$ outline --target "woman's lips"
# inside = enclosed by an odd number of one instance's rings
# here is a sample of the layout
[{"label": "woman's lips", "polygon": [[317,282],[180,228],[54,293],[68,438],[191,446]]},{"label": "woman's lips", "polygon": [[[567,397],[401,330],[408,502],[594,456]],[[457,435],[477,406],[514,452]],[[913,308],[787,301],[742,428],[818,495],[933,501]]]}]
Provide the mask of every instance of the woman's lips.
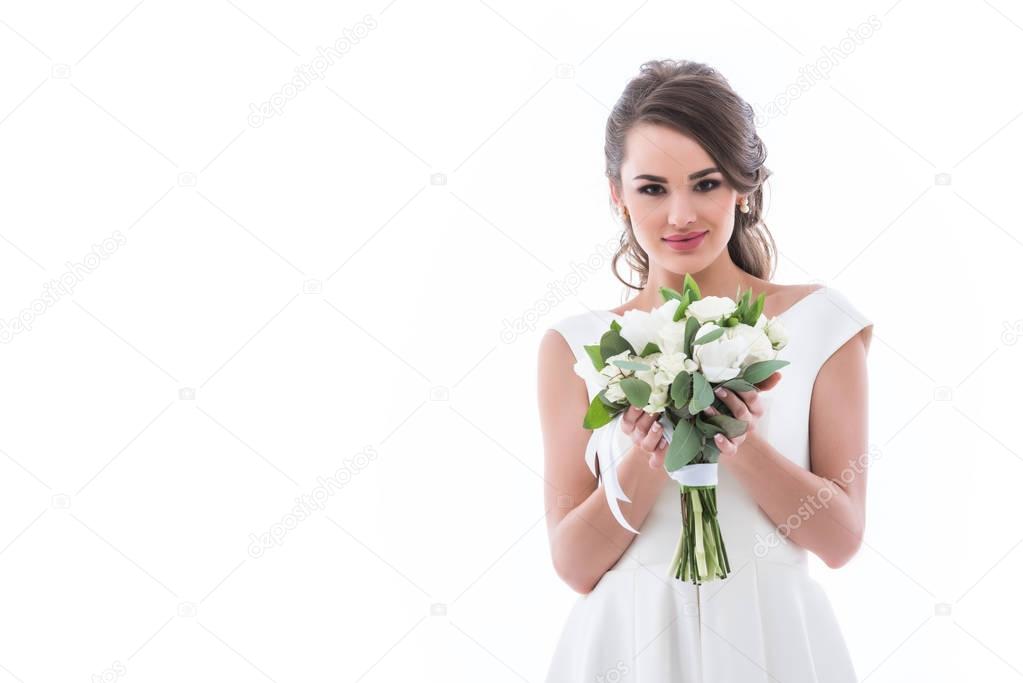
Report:
[{"label": "woman's lips", "polygon": [[661,238],[669,248],[678,251],[690,251],[696,249],[702,242],[708,231],[703,231],[698,236],[687,239],[676,239],[672,240]]}]

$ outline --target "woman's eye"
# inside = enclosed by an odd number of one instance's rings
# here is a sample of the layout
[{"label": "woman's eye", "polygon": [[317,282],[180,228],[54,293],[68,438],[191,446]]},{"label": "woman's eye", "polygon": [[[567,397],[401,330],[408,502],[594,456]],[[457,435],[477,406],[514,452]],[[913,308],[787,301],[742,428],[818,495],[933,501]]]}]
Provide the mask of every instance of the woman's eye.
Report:
[{"label": "woman's eye", "polygon": [[697,187],[703,186],[705,184],[710,184],[702,191],[706,192],[714,189],[721,183],[716,180],[705,180],[698,183]]},{"label": "woman's eye", "polygon": [[648,189],[663,190],[663,188],[659,185],[647,185],[640,188],[639,192],[642,194],[647,194],[652,195],[661,194],[661,192],[647,192]]}]

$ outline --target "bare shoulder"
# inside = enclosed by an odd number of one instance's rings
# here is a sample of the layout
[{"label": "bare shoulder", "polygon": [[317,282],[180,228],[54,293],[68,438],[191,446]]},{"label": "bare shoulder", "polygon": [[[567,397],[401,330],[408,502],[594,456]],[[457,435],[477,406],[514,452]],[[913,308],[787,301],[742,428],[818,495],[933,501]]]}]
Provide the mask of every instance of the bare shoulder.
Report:
[{"label": "bare shoulder", "polygon": [[785,285],[771,283],[764,290],[765,297],[764,314],[770,318],[786,311],[805,297],[824,286],[816,283]]}]

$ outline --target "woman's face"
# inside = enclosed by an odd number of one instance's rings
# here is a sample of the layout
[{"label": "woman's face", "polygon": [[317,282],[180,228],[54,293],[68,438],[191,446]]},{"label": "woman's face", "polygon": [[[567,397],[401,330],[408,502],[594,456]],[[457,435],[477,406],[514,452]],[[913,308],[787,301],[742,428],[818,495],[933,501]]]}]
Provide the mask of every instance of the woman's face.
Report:
[{"label": "woman's face", "polygon": [[[696,141],[668,127],[642,122],[630,129],[626,137],[626,151],[621,172],[622,196],[618,197],[612,185],[612,192],[617,203],[627,208],[636,239],[650,258],[652,268],[658,266],[674,273],[699,272],[712,263],[726,248],[734,228],[734,212],[739,199],[736,191],[725,183],[724,176],[715,169],[715,162]],[[666,241],[668,237],[706,232],[704,236],[687,245]],[[672,248],[672,243],[684,248]]]}]

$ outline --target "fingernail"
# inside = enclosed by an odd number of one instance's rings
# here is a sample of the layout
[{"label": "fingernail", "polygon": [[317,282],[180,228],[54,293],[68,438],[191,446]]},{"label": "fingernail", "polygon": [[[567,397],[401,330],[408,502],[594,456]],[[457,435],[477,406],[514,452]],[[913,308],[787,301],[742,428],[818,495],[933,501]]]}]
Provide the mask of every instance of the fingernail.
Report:
[{"label": "fingernail", "polygon": [[658,431],[661,429],[661,425],[658,423],[654,423],[652,426],[652,430],[654,431]]},{"label": "fingernail", "polygon": [[724,389],[719,387],[715,391],[716,395],[720,397],[724,397],[725,395],[725,391]]}]

